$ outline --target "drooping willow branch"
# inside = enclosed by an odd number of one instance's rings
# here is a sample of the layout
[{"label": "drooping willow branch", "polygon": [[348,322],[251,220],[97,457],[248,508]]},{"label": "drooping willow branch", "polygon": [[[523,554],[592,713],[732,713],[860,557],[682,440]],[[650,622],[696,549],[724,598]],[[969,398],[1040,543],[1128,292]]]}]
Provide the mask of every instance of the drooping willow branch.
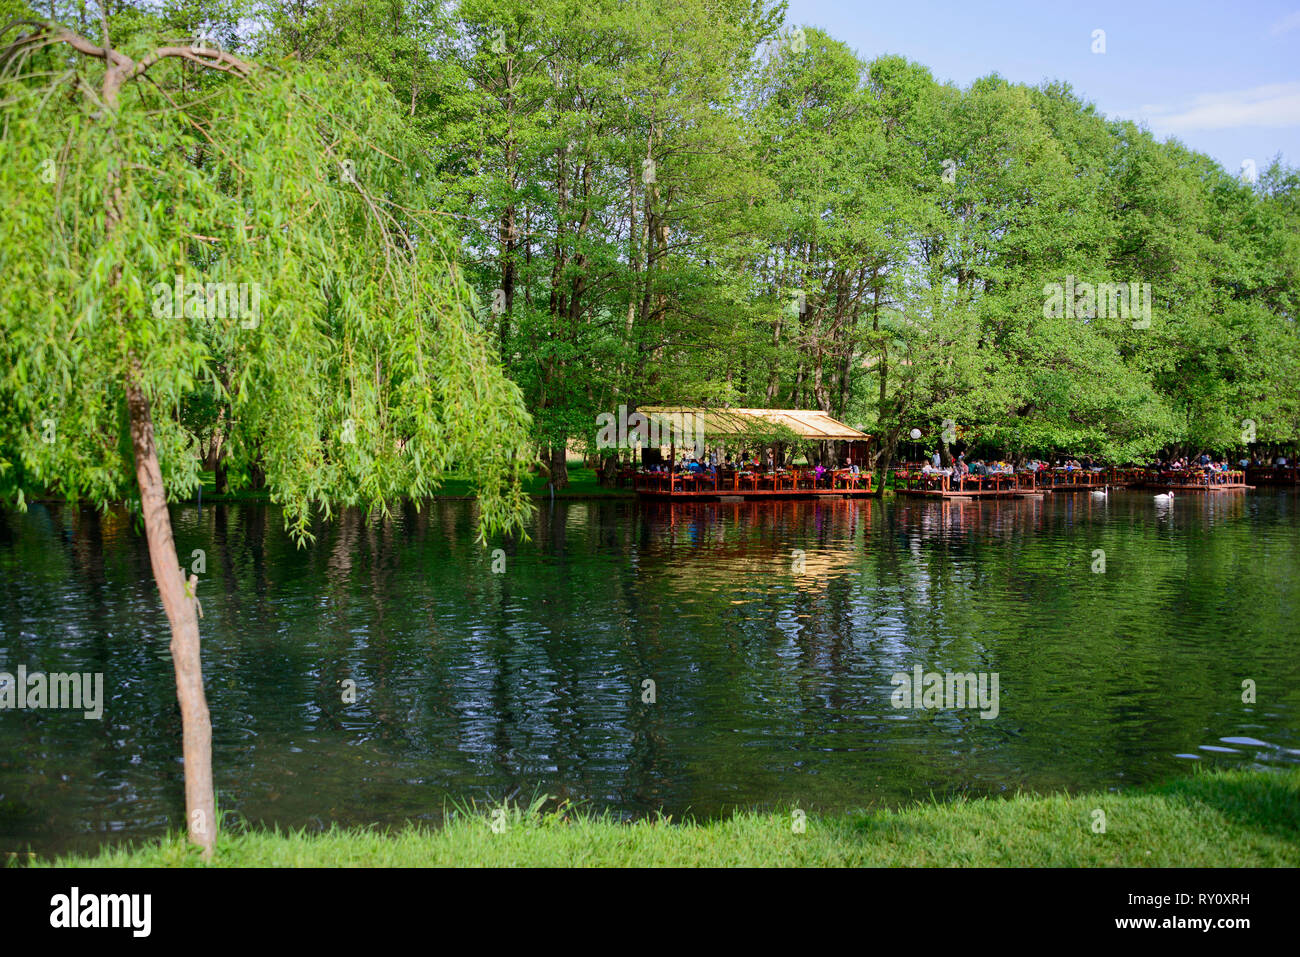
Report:
[{"label": "drooping willow branch", "polygon": [[[119,92],[126,83],[144,78],[153,81],[147,74],[151,68],[168,58],[189,61],[207,69],[230,74],[245,80],[254,78],[255,66],[221,49],[173,43],[159,47],[137,60],[112,47],[108,39],[107,23],[104,27],[105,40],[99,45],[57,23],[29,19],[14,19],[0,29],[0,38],[17,28],[32,28],[0,49],[0,75],[7,79],[26,79],[20,69],[31,54],[44,47],[62,43],[88,58],[103,60],[107,67],[100,91],[96,91],[77,74],[72,78],[76,86],[92,103],[96,109],[116,111]],[[350,183],[365,204],[380,232],[385,256],[385,275],[395,279],[393,258],[395,253],[413,254],[412,242],[395,218],[383,208],[383,198],[373,195],[355,180]],[[156,84],[152,84],[196,131],[238,168],[238,164],[179,103]],[[325,132],[321,131],[323,148],[336,163],[339,159]],[[69,78],[65,72],[50,88],[56,87]],[[300,92],[305,103],[313,98]]]},{"label": "drooping willow branch", "polygon": [[0,30],[1,37],[16,27],[32,27],[34,32],[21,34],[0,51],[0,71],[8,72],[11,65],[21,63],[34,49],[55,43],[64,43],[87,57],[104,60],[107,65],[101,96],[106,104],[115,108],[118,92],[125,83],[142,76],[155,64],[169,58],[188,60],[209,69],[230,73],[245,79],[252,75],[254,66],[223,50],[203,47],[175,45],[161,46],[137,61],[109,45],[106,32],[104,44],[99,45],[58,24],[36,20],[16,19]]}]

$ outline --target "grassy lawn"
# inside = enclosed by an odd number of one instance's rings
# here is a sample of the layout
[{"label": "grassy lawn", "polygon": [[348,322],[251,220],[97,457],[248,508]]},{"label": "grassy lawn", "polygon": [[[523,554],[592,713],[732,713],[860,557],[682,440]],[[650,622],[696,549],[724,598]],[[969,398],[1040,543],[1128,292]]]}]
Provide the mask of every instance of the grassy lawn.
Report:
[{"label": "grassy lawn", "polygon": [[[622,497],[633,497],[635,493],[630,488],[618,489],[604,487],[598,484],[595,470],[571,466],[569,470],[569,483],[566,488],[555,493],[555,498]],[[538,473],[528,475],[524,482],[524,491],[531,495],[549,497],[550,493],[544,476]],[[473,490],[468,480],[460,478],[452,478],[445,483],[438,495],[473,495]]]},{"label": "grassy lawn", "polygon": [[[505,831],[493,833],[489,811],[459,813],[437,829],[413,828],[386,833],[356,830],[285,834],[262,831],[222,835],[214,863],[219,866],[412,866],[435,865],[516,866],[1155,866],[1300,866],[1300,768],[1283,772],[1215,772],[1123,794],[1032,796],[918,805],[897,811],[807,817],[804,833],[793,833],[791,813],[738,813],[730,819],[707,823],[656,821],[625,823],[564,811],[546,813],[514,808],[505,813]],[[201,863],[179,835],[134,849],[109,850],[94,858],[70,857],[53,862],[65,866],[189,866]],[[1093,833],[1094,808],[1106,812],[1106,833]]]}]

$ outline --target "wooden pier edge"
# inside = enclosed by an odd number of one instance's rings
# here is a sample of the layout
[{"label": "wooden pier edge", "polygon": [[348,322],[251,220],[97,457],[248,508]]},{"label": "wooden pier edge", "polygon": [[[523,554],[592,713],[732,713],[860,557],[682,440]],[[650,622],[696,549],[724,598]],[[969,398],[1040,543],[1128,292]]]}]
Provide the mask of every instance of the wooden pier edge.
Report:
[{"label": "wooden pier edge", "polygon": [[[1033,483],[996,488],[950,489],[909,486],[897,487],[892,490],[897,496],[948,500],[1026,498],[1039,498],[1048,493],[1087,493],[1113,489],[1139,489],[1187,494],[1254,490],[1256,486],[1245,481],[1176,483],[1153,481],[1149,475],[1141,475],[1139,469],[1105,473],[1086,473],[1079,476],[1088,480],[1043,484]],[[868,477],[865,487],[807,487],[747,488],[727,487],[676,489],[635,487],[637,497],[657,501],[696,501],[733,502],[773,499],[857,499],[870,497],[876,494]]]}]

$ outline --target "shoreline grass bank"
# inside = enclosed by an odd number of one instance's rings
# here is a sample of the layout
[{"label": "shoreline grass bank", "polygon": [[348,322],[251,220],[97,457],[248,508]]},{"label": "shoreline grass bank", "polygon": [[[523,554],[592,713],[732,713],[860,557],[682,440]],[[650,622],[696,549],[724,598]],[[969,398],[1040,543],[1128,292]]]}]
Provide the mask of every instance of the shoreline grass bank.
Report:
[{"label": "shoreline grass bank", "polygon": [[[505,830],[493,832],[491,810],[453,815],[440,827],[413,827],[385,832],[359,829],[285,833],[262,830],[222,834],[212,866],[836,866],[1300,867],[1300,768],[1277,771],[1216,771],[1119,794],[1035,795],[918,804],[898,810],[806,816],[803,833],[797,833],[795,812],[739,812],[728,819],[706,822],[649,820],[627,823],[564,809],[548,812],[513,807],[504,814]],[[179,834],[137,847],[108,848],[98,854],[32,862],[34,866],[174,867],[204,865]],[[1105,813],[1105,833],[1096,832],[1097,810]]]}]

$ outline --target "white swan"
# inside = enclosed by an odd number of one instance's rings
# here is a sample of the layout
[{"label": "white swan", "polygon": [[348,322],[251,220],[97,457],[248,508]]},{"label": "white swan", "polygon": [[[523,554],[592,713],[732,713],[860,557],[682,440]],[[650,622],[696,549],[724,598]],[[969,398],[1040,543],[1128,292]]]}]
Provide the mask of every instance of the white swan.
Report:
[{"label": "white swan", "polygon": [[1105,488],[1094,490],[1090,493],[1094,496],[1101,497],[1107,497],[1109,489],[1104,487]]},{"label": "white swan", "polygon": [[1172,503],[1174,497],[1174,493],[1172,490],[1167,493],[1156,494],[1154,498],[1156,502],[1165,503]]}]

